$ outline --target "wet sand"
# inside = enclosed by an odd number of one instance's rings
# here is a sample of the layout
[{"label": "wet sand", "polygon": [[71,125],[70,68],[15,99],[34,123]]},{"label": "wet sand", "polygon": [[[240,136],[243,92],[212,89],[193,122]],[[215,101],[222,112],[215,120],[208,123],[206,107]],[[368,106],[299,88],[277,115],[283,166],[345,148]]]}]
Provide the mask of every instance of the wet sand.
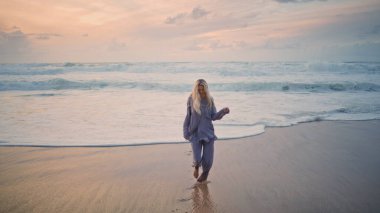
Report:
[{"label": "wet sand", "polygon": [[190,144],[157,145],[101,148],[55,148],[33,147],[0,147],[0,212],[376,212],[380,210],[380,137],[380,120],[372,121],[330,121],[307,123],[285,128],[268,128],[264,134],[242,139],[219,141],[215,142],[215,156],[214,165],[207,183],[197,185],[192,175],[192,160]]}]

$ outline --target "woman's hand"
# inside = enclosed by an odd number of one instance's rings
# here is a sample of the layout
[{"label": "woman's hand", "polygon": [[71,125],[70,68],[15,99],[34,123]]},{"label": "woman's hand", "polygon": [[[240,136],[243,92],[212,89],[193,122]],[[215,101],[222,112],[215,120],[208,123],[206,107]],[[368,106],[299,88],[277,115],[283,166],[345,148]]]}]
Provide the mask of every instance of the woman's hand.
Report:
[{"label": "woman's hand", "polygon": [[226,108],[223,108],[224,113],[228,114],[230,111],[228,107],[224,107]]}]

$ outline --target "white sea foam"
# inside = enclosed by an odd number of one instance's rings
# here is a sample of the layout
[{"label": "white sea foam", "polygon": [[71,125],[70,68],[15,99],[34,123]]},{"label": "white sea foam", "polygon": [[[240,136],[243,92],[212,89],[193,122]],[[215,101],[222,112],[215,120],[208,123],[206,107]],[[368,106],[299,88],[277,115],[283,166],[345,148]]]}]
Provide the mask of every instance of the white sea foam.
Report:
[{"label": "white sea foam", "polygon": [[218,109],[228,105],[232,112],[222,120],[215,122],[216,133],[219,139],[237,138],[260,134],[265,131],[265,127],[288,126],[303,122],[326,120],[361,120],[380,119],[380,63],[366,63],[352,62],[346,63],[268,62],[264,63],[242,62],[225,62],[221,63],[99,63],[95,64],[77,63],[47,64],[0,64],[0,145],[90,146],[104,146],[173,143],[184,142],[182,135],[182,124],[185,114],[186,100],[191,91],[193,82],[200,77],[208,81]]}]

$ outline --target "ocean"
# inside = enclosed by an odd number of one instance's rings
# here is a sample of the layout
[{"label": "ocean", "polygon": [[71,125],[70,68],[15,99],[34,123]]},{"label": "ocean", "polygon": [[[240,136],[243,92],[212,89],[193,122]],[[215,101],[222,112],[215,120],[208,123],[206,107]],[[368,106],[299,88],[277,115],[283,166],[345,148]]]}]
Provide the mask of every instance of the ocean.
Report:
[{"label": "ocean", "polygon": [[0,145],[57,146],[104,146],[141,145],[165,143],[183,143],[182,126],[186,111],[186,101],[191,92],[195,80],[202,78],[208,82],[211,94],[214,98],[217,109],[229,107],[231,112],[221,120],[214,122],[216,134],[220,140],[245,137],[264,133],[266,127],[283,127],[305,122],[329,120],[363,120],[380,119],[380,63],[372,62],[211,62],[182,62],[152,63],[62,63],[0,64]]}]

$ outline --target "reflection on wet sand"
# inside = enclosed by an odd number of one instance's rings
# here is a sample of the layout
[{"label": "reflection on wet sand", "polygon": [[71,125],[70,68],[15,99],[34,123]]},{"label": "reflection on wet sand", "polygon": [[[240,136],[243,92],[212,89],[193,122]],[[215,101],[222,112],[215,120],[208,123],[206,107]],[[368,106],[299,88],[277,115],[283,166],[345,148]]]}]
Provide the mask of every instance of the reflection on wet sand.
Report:
[{"label": "reflection on wet sand", "polygon": [[196,184],[194,186],[194,190],[192,193],[192,212],[216,212],[216,206],[212,199],[212,197],[209,192],[208,187],[207,181],[206,183]]}]

